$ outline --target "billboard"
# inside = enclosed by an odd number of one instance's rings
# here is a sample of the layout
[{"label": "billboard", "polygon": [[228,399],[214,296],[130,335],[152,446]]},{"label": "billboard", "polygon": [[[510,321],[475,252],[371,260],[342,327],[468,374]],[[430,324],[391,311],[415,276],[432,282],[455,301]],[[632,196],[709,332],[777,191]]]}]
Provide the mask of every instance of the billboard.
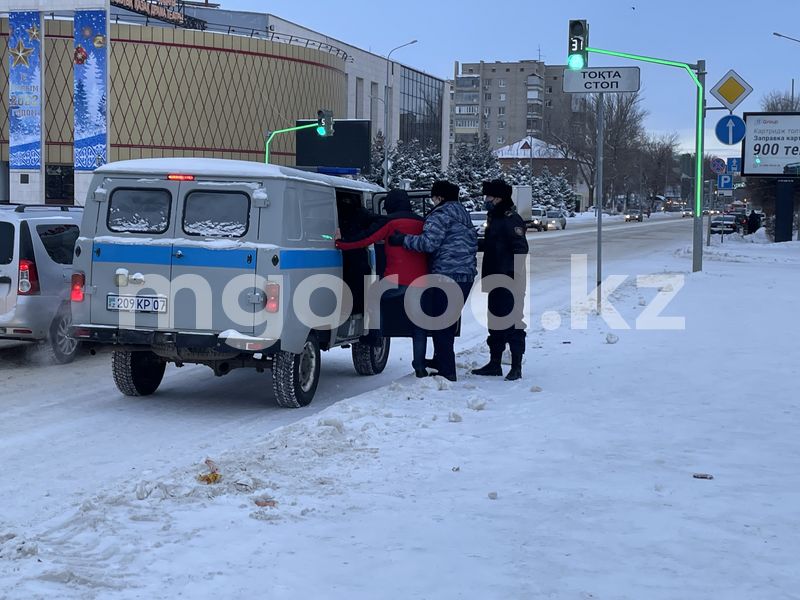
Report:
[{"label": "billboard", "polygon": [[108,133],[107,129],[108,93],[108,29],[107,14],[105,10],[87,10],[74,12],[74,83],[74,171],[91,171],[108,162]]},{"label": "billboard", "polygon": [[800,176],[800,113],[743,113],[746,126],[746,134],[742,146],[741,174],[745,177],[765,177]]},{"label": "billboard", "polygon": [[[323,137],[317,134],[316,129],[312,128],[296,131],[296,166],[347,167],[360,169],[362,173],[369,173],[371,166],[370,154],[371,148],[371,120],[353,119],[334,121],[334,135],[327,137]],[[316,122],[316,120],[297,120],[296,125],[305,125]]]},{"label": "billboard", "polygon": [[41,13],[33,11],[9,12],[8,60],[9,73],[9,160],[11,169],[26,170],[40,170],[42,162],[42,57],[41,48],[42,30]]}]

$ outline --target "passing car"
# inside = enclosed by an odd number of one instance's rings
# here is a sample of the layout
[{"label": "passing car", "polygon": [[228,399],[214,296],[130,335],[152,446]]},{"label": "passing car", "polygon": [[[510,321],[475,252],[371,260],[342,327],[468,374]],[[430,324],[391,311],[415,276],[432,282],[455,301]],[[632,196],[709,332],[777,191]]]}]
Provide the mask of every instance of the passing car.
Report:
[{"label": "passing car", "polygon": [[70,301],[70,287],[74,248],[80,233],[81,208],[38,205],[7,205],[0,207],[0,341],[38,342],[55,362],[63,364],[73,360],[77,351],[77,342],[68,334],[71,322]]},{"label": "passing car", "polygon": [[548,210],[546,213],[546,229],[560,229],[562,230],[566,228],[566,218],[563,211],[557,210]]},{"label": "passing car", "polygon": [[746,210],[735,210],[725,214],[735,217],[737,225],[737,228],[740,228],[746,231],[748,226],[748,216]]},{"label": "passing car", "polygon": [[711,234],[726,234],[735,233],[740,229],[735,216],[731,215],[721,215],[712,217],[710,227]]},{"label": "passing car", "polygon": [[531,213],[531,218],[530,227],[540,232],[547,229],[546,224],[547,213],[546,209],[539,207],[533,207]]},{"label": "passing car", "polygon": [[625,213],[624,218],[625,222],[635,221],[642,222],[643,220],[643,212],[639,209],[631,209]]},{"label": "passing car", "polygon": [[685,207],[681,210],[681,214],[682,218],[689,217],[694,217],[694,212],[691,208]]},{"label": "passing car", "polygon": [[487,212],[480,211],[476,212],[471,212],[470,215],[471,220],[479,241],[483,240],[485,236],[485,231],[487,224]]}]

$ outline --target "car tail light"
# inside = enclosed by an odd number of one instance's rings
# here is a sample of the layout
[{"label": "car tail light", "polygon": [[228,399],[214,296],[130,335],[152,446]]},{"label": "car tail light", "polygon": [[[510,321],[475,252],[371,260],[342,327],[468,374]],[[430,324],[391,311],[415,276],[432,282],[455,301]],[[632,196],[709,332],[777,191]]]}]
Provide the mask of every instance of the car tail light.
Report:
[{"label": "car tail light", "polygon": [[71,283],[71,302],[83,302],[85,298],[85,274],[82,272],[77,272],[72,274]]},{"label": "car tail light", "polygon": [[195,175],[179,174],[168,174],[167,179],[170,181],[177,181],[181,182],[186,181],[195,181]]},{"label": "car tail light", "polygon": [[280,285],[276,282],[267,282],[265,286],[265,291],[267,299],[266,302],[266,311],[269,313],[278,313],[280,306]]},{"label": "car tail light", "polygon": [[40,290],[36,266],[34,261],[27,259],[19,259],[18,293],[21,295],[31,295],[38,294]]}]

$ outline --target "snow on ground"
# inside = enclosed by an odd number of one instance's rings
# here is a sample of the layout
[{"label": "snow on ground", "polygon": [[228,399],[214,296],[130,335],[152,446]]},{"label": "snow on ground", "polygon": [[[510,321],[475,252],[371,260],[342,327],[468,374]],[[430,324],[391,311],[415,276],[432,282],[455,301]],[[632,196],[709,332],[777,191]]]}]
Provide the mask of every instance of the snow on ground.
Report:
[{"label": "snow on ground", "polygon": [[[685,318],[685,330],[636,330],[637,318],[652,305],[657,290],[636,287],[631,277],[612,295],[614,305],[631,329],[613,329],[593,315],[586,329],[570,329],[566,306],[563,326],[550,331],[535,322],[529,331],[524,380],[514,383],[465,375],[466,368],[486,360],[483,346],[460,353],[460,382],[401,378],[387,387],[339,402],[318,414],[267,434],[257,442],[119,484],[96,483],[96,493],[30,529],[21,530],[0,518],[0,586],[5,598],[229,598],[233,597],[357,599],[392,598],[468,599],[589,598],[616,599],[795,598],[800,585],[797,557],[800,552],[800,491],[796,344],[800,330],[794,309],[800,286],[796,274],[800,243],[765,245],[730,238],[709,248],[704,273],[690,274],[691,261],[682,248],[660,260],[657,275],[685,275],[685,285],[669,284],[676,295],[663,314]],[[653,265],[632,258],[629,273],[650,274]],[[92,474],[64,460],[72,476],[91,480]]]}]

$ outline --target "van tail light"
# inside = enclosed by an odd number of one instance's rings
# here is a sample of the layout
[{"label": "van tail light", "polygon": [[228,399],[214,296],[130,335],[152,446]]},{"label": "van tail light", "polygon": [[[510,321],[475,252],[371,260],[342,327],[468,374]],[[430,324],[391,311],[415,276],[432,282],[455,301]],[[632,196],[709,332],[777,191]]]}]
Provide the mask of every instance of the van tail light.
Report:
[{"label": "van tail light", "polygon": [[267,282],[265,286],[266,300],[266,311],[269,313],[275,313],[279,312],[280,304],[280,285],[276,282]]},{"label": "van tail light", "polygon": [[85,298],[85,274],[82,272],[76,272],[72,274],[71,281],[71,302],[83,302]]},{"label": "van tail light", "polygon": [[36,265],[34,261],[27,259],[19,259],[18,293],[21,295],[34,295],[39,293],[40,289]]},{"label": "van tail light", "polygon": [[170,181],[176,181],[180,182],[193,181],[195,180],[195,176],[186,174],[168,174],[167,179]]}]

